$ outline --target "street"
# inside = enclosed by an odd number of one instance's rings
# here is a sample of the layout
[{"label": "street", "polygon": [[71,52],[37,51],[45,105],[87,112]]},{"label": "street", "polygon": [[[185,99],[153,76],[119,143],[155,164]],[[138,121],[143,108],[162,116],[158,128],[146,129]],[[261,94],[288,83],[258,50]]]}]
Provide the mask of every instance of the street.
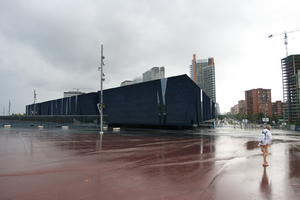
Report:
[{"label": "street", "polygon": [[0,128],[0,200],[71,199],[99,199],[103,200],[114,199],[143,199],[147,200],[168,199],[188,199],[213,199],[241,199],[245,200],[264,199],[300,199],[300,132],[273,130],[273,143],[270,149],[270,154],[267,158],[270,165],[266,168],[262,167],[263,159],[257,140],[261,129],[244,129],[229,127],[222,127],[214,129],[190,130],[183,131],[153,130],[141,130],[135,129],[117,132],[108,132],[101,136],[96,130],[74,130],[46,129]]}]

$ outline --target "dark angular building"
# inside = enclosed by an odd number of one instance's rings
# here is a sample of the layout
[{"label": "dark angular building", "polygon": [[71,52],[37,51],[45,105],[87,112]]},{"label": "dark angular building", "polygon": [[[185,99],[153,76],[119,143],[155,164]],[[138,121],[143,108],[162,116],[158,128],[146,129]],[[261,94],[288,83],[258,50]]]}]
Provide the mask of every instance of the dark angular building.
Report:
[{"label": "dark angular building", "polygon": [[[215,118],[215,102],[210,99],[201,88],[194,83],[187,75],[182,75],[173,77],[150,81],[131,85],[104,90],[104,113],[106,123],[111,126],[122,126],[175,127],[188,127],[197,126],[204,122]],[[26,106],[26,115],[32,115],[99,115],[97,104],[99,101],[99,92],[86,94],[39,103]]]}]

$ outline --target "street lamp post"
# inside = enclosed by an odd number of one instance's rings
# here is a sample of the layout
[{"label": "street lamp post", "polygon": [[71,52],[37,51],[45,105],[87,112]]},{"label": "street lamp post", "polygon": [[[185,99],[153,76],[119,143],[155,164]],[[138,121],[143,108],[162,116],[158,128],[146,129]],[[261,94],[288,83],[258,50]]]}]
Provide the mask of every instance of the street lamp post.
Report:
[{"label": "street lamp post", "polygon": [[33,109],[33,113],[31,114],[36,115],[36,101],[37,97],[36,90],[34,90],[34,100]]},{"label": "street lamp post", "polygon": [[100,73],[100,101],[99,105],[100,119],[100,134],[101,134],[105,133],[103,131],[103,81],[104,81],[103,77],[104,73],[103,75],[104,58],[105,58],[103,55],[103,44],[101,44],[101,56]]}]

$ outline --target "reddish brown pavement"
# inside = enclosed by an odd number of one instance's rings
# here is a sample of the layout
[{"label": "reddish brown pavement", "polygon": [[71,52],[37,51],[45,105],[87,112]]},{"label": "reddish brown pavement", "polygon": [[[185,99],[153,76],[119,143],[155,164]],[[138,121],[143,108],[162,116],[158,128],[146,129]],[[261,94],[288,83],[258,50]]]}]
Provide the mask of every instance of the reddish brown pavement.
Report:
[{"label": "reddish brown pavement", "polygon": [[[156,130],[122,131],[118,133],[106,133],[101,136],[95,131],[64,130],[54,129],[45,130],[25,129],[6,129],[0,128],[0,200],[18,200],[76,199],[88,200],[99,199],[103,200],[114,199],[130,200],[139,199],[152,200],[162,199],[179,200],[204,199],[252,199],[300,199],[300,138],[299,133],[273,130],[274,139],[268,159],[271,166],[262,168],[262,156],[256,141],[260,130],[247,130],[228,128],[221,128],[197,131],[160,131]],[[179,136],[183,133],[189,135]]]}]

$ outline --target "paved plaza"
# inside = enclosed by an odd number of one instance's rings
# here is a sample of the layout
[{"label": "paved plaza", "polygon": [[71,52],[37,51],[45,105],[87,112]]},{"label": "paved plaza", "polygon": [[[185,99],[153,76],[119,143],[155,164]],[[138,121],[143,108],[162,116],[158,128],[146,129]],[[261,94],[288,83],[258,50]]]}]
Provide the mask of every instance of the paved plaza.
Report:
[{"label": "paved plaza", "polygon": [[157,130],[141,130],[135,129],[117,132],[109,132],[100,136],[96,130],[63,130],[56,128],[48,129],[0,128],[0,200],[42,200],[53,199],[92,200],[96,199],[107,200],[121,199],[126,200],[161,200],[226,199],[235,200],[284,199],[293,200],[300,199],[300,132],[273,130],[273,142],[268,159],[270,166],[266,168],[262,167],[263,159],[257,141],[261,129],[243,129],[228,127],[212,129],[179,131]]}]

